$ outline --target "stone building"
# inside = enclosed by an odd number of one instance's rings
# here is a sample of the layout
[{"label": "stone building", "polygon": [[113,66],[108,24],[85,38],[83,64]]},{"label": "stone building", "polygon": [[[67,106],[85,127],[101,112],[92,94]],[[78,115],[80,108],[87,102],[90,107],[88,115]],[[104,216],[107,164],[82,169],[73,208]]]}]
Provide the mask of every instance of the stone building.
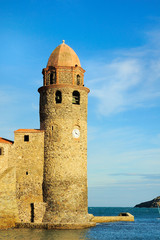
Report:
[{"label": "stone building", "polygon": [[67,45],[63,42],[52,53],[49,58],[46,69],[45,67],[42,72],[43,76],[43,86],[38,89],[40,96],[40,129],[20,129],[15,131],[14,142],[0,137],[0,228],[5,228],[17,225],[22,226],[26,224],[34,226],[44,226],[50,228],[58,227],[61,228],[75,228],[92,226],[96,224],[90,221],[91,217],[88,213],[87,180],[87,109],[89,89],[84,86],[84,74],[85,70],[81,67],[79,59],[75,52]]}]

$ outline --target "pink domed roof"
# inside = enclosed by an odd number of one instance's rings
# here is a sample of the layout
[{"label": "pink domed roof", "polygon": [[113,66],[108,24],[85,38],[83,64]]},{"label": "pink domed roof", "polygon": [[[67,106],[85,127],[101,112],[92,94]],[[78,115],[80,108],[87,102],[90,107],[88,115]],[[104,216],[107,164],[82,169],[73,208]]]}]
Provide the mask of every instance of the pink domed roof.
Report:
[{"label": "pink domed roof", "polygon": [[77,65],[77,66],[81,67],[80,61],[77,55],[74,51],[74,50],[64,43],[64,39],[62,44],[61,44],[57,47],[55,49],[51,54],[48,61],[47,66],[47,67],[51,66],[55,67],[58,66],[65,66],[63,67],[69,66],[73,66]]}]

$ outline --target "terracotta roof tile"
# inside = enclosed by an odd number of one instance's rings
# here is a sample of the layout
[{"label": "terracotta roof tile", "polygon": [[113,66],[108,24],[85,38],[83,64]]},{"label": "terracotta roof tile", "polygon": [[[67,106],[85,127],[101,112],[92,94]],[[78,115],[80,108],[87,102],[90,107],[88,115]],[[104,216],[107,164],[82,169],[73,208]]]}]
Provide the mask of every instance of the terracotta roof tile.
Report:
[{"label": "terracotta roof tile", "polygon": [[62,66],[66,67],[69,66],[73,66],[78,65],[77,66],[81,67],[80,61],[77,55],[72,48],[71,48],[66,44],[64,42],[57,47],[55,49],[51,54],[48,61],[47,67],[51,66],[55,67],[58,66]]},{"label": "terracotta roof tile", "polygon": [[44,132],[44,130],[36,129],[35,129],[19,129],[13,132],[22,132],[27,133],[25,132],[32,133]]},{"label": "terracotta roof tile", "polygon": [[14,142],[10,140],[3,138],[0,137],[0,143],[2,143],[13,144]]}]

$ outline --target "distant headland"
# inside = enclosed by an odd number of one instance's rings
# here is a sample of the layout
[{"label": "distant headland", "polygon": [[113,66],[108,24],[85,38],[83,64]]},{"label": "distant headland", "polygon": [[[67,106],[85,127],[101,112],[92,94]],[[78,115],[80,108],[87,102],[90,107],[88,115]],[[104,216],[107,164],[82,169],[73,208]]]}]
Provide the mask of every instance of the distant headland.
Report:
[{"label": "distant headland", "polygon": [[160,206],[160,196],[159,196],[155,198],[154,199],[149,201],[143,202],[134,206],[134,207],[141,208],[157,208],[157,204],[158,205]]}]

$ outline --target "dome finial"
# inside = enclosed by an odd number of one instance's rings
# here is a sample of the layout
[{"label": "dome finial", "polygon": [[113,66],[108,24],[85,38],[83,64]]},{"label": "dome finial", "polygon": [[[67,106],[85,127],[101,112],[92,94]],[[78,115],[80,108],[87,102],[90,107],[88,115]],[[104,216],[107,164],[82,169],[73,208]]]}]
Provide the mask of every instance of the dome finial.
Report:
[{"label": "dome finial", "polygon": [[65,40],[62,40],[63,45],[65,42]]}]

